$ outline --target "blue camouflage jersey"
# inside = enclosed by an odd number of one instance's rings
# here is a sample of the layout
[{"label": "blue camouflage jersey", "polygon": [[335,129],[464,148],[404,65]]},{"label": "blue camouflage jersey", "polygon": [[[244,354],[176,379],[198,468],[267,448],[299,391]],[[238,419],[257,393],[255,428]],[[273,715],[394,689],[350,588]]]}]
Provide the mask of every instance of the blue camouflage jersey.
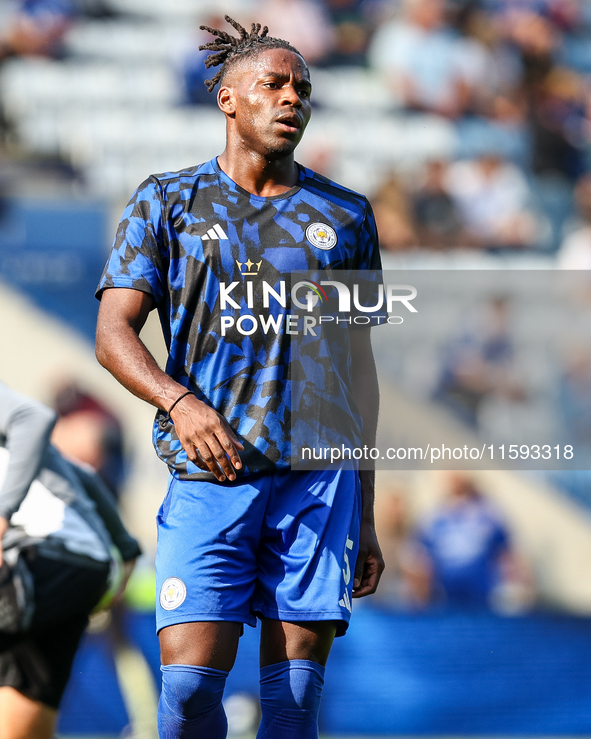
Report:
[{"label": "blue camouflage jersey", "polygon": [[[214,160],[179,172],[152,175],[138,187],[124,212],[107,265],[97,289],[99,299],[104,289],[119,287],[136,289],[151,295],[158,310],[168,351],[167,373],[226,418],[244,444],[242,474],[273,472],[290,467],[291,390],[290,385],[290,340],[296,331],[302,331],[302,320],[289,305],[289,280],[291,272],[323,270],[377,270],[381,269],[374,215],[366,198],[300,166],[298,183],[286,193],[272,197],[253,196],[230,179]],[[215,479],[211,473],[204,472],[189,460],[164,412],[157,412],[153,436],[157,452],[178,479]]]}]

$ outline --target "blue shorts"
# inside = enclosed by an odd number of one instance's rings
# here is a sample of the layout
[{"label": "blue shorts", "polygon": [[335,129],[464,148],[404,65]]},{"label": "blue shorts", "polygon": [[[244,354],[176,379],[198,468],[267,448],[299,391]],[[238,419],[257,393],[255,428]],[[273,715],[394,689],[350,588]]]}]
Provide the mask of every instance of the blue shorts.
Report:
[{"label": "blue shorts", "polygon": [[197,621],[231,621],[255,625],[257,616],[286,621],[338,621],[338,635],[345,633],[350,618],[353,574],[358,551],[361,503],[358,473],[352,469],[308,472],[281,472],[271,475],[255,475],[224,484],[202,481],[181,481],[171,478],[167,495],[158,514],[158,543],[156,561],[157,593],[156,613],[158,630],[173,624]]}]

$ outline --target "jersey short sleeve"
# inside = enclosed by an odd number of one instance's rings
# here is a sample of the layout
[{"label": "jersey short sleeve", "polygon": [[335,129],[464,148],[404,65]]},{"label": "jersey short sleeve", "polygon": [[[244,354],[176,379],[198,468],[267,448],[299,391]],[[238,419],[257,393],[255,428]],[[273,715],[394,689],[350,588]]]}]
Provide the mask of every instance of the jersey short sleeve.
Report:
[{"label": "jersey short sleeve", "polygon": [[[358,255],[352,282],[356,283],[362,305],[369,306],[379,306],[374,310],[365,310],[361,313],[353,309],[352,314],[351,330],[357,330],[382,324],[387,321],[388,315],[386,309],[381,305],[380,294],[382,287],[383,277],[378,235],[374,214],[369,201],[365,200],[365,215],[359,232]],[[365,323],[366,319],[370,323]]]},{"label": "jersey short sleeve", "polygon": [[98,286],[96,294],[99,299],[105,289],[116,287],[130,288],[144,292],[152,296],[156,304],[160,304],[164,297],[164,288],[166,277],[166,248],[164,243],[162,190],[159,181],[154,177],[150,177],[140,185],[127,205],[118,228],[111,253]]},{"label": "jersey short sleeve", "polygon": [[382,266],[379,248],[379,242],[377,228],[373,211],[369,201],[366,201],[366,208],[365,217],[361,229],[359,247],[359,262],[356,269],[361,270],[368,270],[381,272]]}]

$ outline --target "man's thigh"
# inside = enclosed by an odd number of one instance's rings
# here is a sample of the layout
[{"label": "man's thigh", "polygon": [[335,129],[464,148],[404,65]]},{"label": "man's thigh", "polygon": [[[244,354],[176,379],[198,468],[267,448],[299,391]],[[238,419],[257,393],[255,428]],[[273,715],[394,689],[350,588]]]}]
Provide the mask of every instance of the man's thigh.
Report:
[{"label": "man's thigh", "polygon": [[264,667],[289,660],[309,660],[325,666],[337,631],[337,621],[303,622],[285,622],[263,618],[261,630],[260,659],[260,666]]},{"label": "man's thigh", "polygon": [[156,560],[157,597],[156,610],[158,632],[167,627],[176,627],[182,623],[223,622],[256,624],[256,620],[251,611],[251,603],[257,577],[257,554],[272,475],[244,477],[232,483],[219,484],[202,481],[179,481],[173,478],[158,515],[158,542]]},{"label": "man's thigh", "polygon": [[[161,653],[161,661],[163,665],[182,664],[199,666],[228,671],[233,667],[242,630],[242,623],[218,622],[203,622],[183,623],[163,628],[159,633]],[[326,621],[316,622],[284,622],[263,618],[261,630],[260,659],[261,667],[289,660],[310,660],[325,666],[337,629],[337,622]]]},{"label": "man's thigh", "polygon": [[345,633],[351,613],[351,600],[355,562],[358,553],[361,506],[359,476],[355,470],[325,470],[325,471],[280,473],[275,475],[263,526],[257,558],[257,585],[252,607],[258,615],[271,621],[291,623],[315,623],[324,621],[335,623],[337,636]]},{"label": "man's thigh", "polygon": [[181,623],[163,628],[159,633],[161,653],[161,661],[163,665],[178,664],[199,666],[228,671],[232,669],[235,659],[240,635],[243,627],[241,623],[231,622],[212,621],[204,622]]}]

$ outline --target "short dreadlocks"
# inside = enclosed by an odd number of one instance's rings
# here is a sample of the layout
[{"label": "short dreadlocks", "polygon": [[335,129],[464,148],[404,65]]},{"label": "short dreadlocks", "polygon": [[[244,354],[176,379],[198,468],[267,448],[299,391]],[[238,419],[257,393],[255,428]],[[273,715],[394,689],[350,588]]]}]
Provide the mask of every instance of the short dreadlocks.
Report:
[{"label": "short dreadlocks", "polygon": [[227,15],[224,19],[237,30],[240,36],[235,37],[224,31],[201,25],[200,29],[205,30],[216,36],[215,40],[199,47],[200,50],[210,50],[218,53],[209,54],[205,62],[206,68],[222,65],[222,67],[211,80],[205,80],[208,92],[212,92],[217,84],[221,81],[230,67],[239,59],[249,55],[254,55],[269,49],[285,49],[296,53],[301,56],[300,52],[284,40],[268,36],[268,26],[261,27],[260,23],[252,23],[250,34],[242,25]]}]

